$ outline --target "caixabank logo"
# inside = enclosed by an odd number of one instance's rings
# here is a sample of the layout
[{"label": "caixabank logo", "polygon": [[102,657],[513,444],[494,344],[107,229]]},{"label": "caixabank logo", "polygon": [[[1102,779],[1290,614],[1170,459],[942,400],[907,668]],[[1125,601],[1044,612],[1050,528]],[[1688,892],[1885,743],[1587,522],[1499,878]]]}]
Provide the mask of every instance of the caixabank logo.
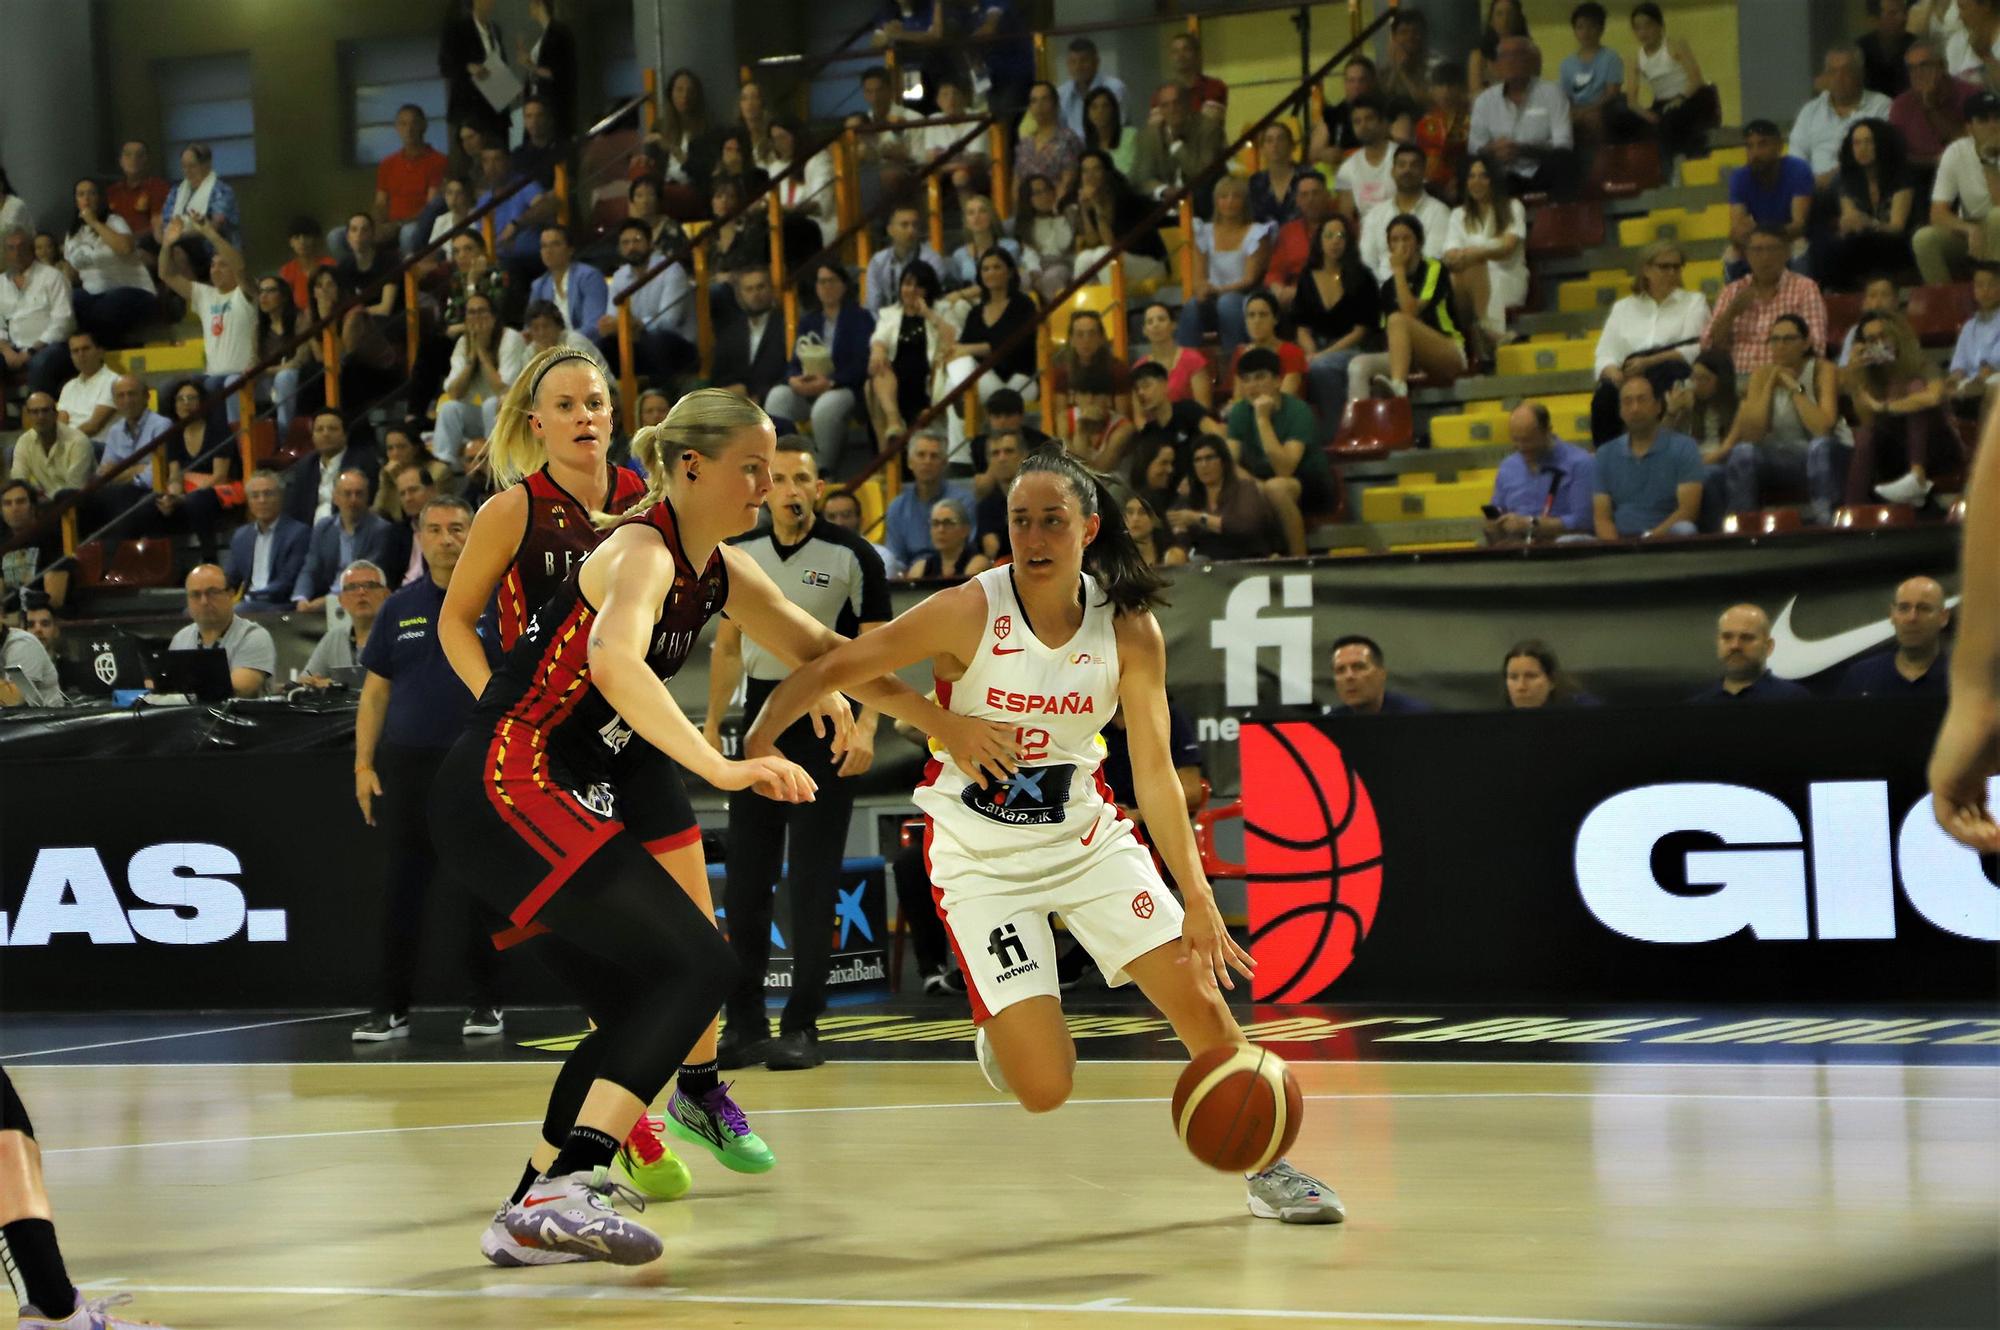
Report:
[{"label": "caixabank logo", "polygon": [[1308,1002],[1324,994],[1349,966],[1374,924],[1382,891],[1383,863],[1380,831],[1369,792],[1330,738],[1312,723],[1246,724],[1240,732],[1250,949],[1257,962],[1251,993],[1256,1001]]},{"label": "caixabank logo", "polygon": [[0,889],[0,905],[12,901],[12,912],[0,908],[0,946],[15,948],[46,946],[59,939],[78,935],[97,945],[149,943],[177,946],[211,945],[239,937],[251,943],[287,941],[287,915],[283,909],[248,909],[243,888],[228,879],[243,873],[238,857],[226,847],[210,843],[173,842],[141,847],[124,865],[125,896],[121,896],[105,858],[93,847],[47,847],[37,851],[17,898],[10,882]]}]

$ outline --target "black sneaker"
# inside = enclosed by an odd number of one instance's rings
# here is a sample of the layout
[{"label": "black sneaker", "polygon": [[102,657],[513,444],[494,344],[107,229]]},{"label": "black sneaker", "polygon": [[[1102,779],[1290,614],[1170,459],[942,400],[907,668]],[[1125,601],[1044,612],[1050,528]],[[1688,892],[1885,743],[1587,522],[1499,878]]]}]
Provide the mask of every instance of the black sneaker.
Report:
[{"label": "black sneaker", "polygon": [[730,1019],[726,1023],[718,1040],[717,1053],[718,1067],[723,1070],[733,1070],[762,1064],[768,1047],[771,1042],[768,1018],[758,1017],[747,1020]]},{"label": "black sneaker", "polygon": [[498,1036],[504,1033],[504,1017],[498,1009],[490,1006],[469,1009],[462,1024],[462,1037]]},{"label": "black sneaker", "polygon": [[766,1045],[764,1065],[772,1071],[802,1070],[816,1068],[825,1062],[824,1056],[819,1047],[816,1033],[809,1031],[793,1031],[783,1033]]},{"label": "black sneaker", "polygon": [[1095,967],[1087,952],[1079,945],[1072,944],[1068,951],[1058,958],[1057,972],[1060,989],[1066,991],[1074,989],[1083,983]]},{"label": "black sneaker", "polygon": [[409,1037],[410,1025],[407,1013],[393,1013],[385,1011],[374,1012],[365,1022],[352,1029],[351,1038],[353,1042],[381,1042]]}]

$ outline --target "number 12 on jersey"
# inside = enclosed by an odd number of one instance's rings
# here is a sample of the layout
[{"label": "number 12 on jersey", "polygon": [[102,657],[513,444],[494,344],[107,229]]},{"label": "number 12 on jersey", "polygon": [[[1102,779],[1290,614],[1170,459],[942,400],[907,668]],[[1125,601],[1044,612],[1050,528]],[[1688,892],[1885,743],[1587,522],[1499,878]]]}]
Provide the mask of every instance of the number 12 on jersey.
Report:
[{"label": "number 12 on jersey", "polygon": [[1037,727],[1016,727],[1017,759],[1025,763],[1037,762],[1046,758],[1051,737],[1047,730]]}]

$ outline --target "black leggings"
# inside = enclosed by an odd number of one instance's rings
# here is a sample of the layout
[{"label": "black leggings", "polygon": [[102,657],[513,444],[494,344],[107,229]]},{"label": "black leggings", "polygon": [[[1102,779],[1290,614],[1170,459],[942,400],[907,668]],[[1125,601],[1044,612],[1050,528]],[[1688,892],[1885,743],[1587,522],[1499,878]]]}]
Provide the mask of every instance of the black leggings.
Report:
[{"label": "black leggings", "polygon": [[[648,1105],[659,1095],[736,984],[740,968],[721,933],[631,832],[621,827],[580,863],[534,918],[546,930],[530,946],[598,1026],[568,1056],[549,1098],[543,1139],[558,1147],[564,1142],[593,1080],[608,1079]],[[492,811],[477,777],[483,746],[470,736],[447,755],[433,796],[432,825],[442,860],[452,866],[454,877],[495,913],[508,916],[535,883],[522,877],[528,858],[548,869]]]}]

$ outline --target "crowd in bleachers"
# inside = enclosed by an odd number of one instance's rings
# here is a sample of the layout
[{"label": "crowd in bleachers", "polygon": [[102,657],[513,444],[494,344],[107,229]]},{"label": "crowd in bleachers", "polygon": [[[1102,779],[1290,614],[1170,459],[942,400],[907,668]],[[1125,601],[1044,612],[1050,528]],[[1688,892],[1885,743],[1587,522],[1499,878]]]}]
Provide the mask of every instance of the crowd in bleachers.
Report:
[{"label": "crowd in bleachers", "polygon": [[[22,427],[6,466],[37,507],[110,475],[79,509],[83,528],[187,541],[254,607],[319,608],[362,543],[394,586],[412,558],[396,493],[406,471],[477,501],[486,491],[484,448],[501,396],[534,351],[566,341],[619,365],[618,308],[630,296],[641,424],[700,380],[748,395],[811,444],[836,483],[902,449],[904,491],[852,506],[900,576],[960,575],[1005,556],[998,497],[1027,450],[1060,445],[1116,480],[1143,544],[1160,563],[1306,554],[1315,528],[1347,512],[1342,443],[1359,403],[1410,398],[1447,409],[1505,361],[1524,308],[1555,303],[1528,243],[1530,208],[1598,195],[1612,149],[1653,144],[1667,174],[1705,156],[1722,111],[1695,53],[1651,2],[1632,5],[1622,54],[1604,4],[1575,5],[1572,50],[1543,53],[1530,38],[1519,0],[1493,0],[1472,50],[1437,51],[1420,5],[1404,4],[1388,27],[1384,60],[1348,59],[1320,114],[1280,116],[1228,164],[1230,88],[1205,70],[1198,36],[1178,34],[1160,87],[1128,89],[1083,36],[1063,44],[1064,81],[1037,81],[1027,35],[1010,3],[930,7],[937,32],[891,17],[876,36],[921,70],[920,99],[875,65],[855,77],[859,202],[880,227],[865,267],[848,266],[829,125],[801,125],[750,80],[721,115],[692,68],[665,77],[656,120],[624,161],[584,174],[573,40],[552,2],[534,4],[538,37],[509,54],[486,0],[471,0],[440,42],[451,153],[430,148],[423,110],[404,106],[373,192],[341,226],[295,218],[286,257],[244,255],[237,198],[201,144],[183,150],[174,184],[155,175],[146,143],[125,143],[116,180],[80,179],[65,230],[45,232],[0,171],[0,378]],[[1726,281],[1711,299],[1690,279],[1687,243],[1652,243],[1597,329],[1587,440],[1529,400],[1506,423],[1516,450],[1492,480],[1487,541],[1608,540],[1709,531],[1788,503],[1819,523],[1860,502],[1940,507],[2000,363],[2000,176],[2000,0],[1871,1],[1872,30],[1836,51],[1787,133],[1767,120],[1745,126],[1742,165],[1727,172]],[[234,474],[239,399],[221,386],[260,360],[253,400],[273,415],[280,498]],[[200,325],[200,367],[175,383],[115,371],[104,356],[162,336],[184,316]],[[282,521],[335,549],[304,587],[269,566]],[[0,560],[9,590],[33,582],[64,608],[47,535]],[[1114,251],[1129,306],[1050,299]],[[743,204],[773,187],[798,324],[789,346],[766,208]],[[1937,289],[1970,277],[1949,366],[1935,362]],[[479,88],[492,61],[519,64],[518,133]],[[1140,224],[1183,186],[1193,186],[1192,226]],[[416,257],[417,330],[408,356],[403,264]],[[159,484],[140,451],[176,424]],[[916,175],[936,165],[944,215],[932,217]],[[366,516],[399,530],[393,550],[361,539]],[[1006,134],[963,122],[898,124],[990,112]],[[496,198],[489,225],[443,239]],[[1405,414],[1399,446],[1422,442],[1422,417]],[[1045,319],[1055,346],[1044,370],[1035,330]],[[254,559],[221,560],[249,530]],[[710,285],[695,291],[698,242]]]}]

